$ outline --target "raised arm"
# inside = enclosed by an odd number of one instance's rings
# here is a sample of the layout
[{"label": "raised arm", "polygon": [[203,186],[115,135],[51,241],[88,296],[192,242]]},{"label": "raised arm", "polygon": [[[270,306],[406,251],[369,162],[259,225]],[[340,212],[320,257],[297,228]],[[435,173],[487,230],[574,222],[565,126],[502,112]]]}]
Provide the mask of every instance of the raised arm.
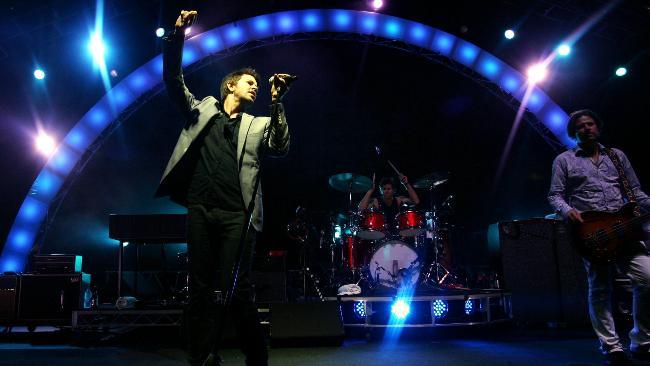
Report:
[{"label": "raised arm", "polygon": [[367,209],[370,203],[373,192],[374,194],[375,188],[375,175],[373,172],[372,186],[366,193],[360,202],[358,206],[359,210],[363,210]]},{"label": "raised arm", "polygon": [[197,11],[188,11],[182,10],[176,21],[174,30],[168,36],[164,38],[163,47],[163,80],[169,97],[179,110],[188,123],[196,118],[193,109],[199,102],[185,85],[182,73],[182,54],[185,30],[188,26],[192,25],[196,19],[197,15]]},{"label": "raised arm", "polygon": [[399,178],[402,183],[403,183],[407,190],[409,197],[410,201],[417,206],[420,202],[419,198],[416,192],[413,187],[412,187],[408,181],[408,179],[405,175],[401,174],[400,174]]},{"label": "raised arm", "polygon": [[265,131],[267,144],[267,151],[270,156],[281,157],[286,155],[289,151],[290,137],[282,100],[289,88],[288,83],[284,80],[290,74],[274,74],[271,78],[271,96],[272,100],[270,117],[270,121],[267,130]]}]

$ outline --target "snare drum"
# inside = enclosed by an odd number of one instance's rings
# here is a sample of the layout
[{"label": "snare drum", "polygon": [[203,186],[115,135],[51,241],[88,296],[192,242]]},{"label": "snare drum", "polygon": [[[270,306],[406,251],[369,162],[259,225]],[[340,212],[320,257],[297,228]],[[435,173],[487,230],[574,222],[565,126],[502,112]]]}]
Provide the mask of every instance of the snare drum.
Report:
[{"label": "snare drum", "polygon": [[409,208],[402,212],[397,215],[396,218],[398,228],[400,236],[407,237],[414,237],[424,233],[425,223],[424,217],[421,213]]},{"label": "snare drum", "polygon": [[357,236],[363,239],[370,240],[379,240],[385,238],[386,224],[384,214],[377,210],[372,209],[363,211],[360,215],[360,218],[358,226]]}]

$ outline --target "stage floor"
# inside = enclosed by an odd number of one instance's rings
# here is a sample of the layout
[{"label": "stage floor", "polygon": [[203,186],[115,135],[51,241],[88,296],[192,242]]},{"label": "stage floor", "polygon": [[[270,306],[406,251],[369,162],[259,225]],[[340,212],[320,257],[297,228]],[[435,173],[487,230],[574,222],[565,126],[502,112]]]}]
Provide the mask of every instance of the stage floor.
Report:
[{"label": "stage floor", "polygon": [[[575,366],[602,365],[602,360],[597,349],[597,342],[590,329],[571,330],[567,329],[547,329],[527,330],[509,327],[497,329],[478,329],[459,331],[436,330],[432,333],[422,334],[407,334],[397,341],[388,341],[386,337],[378,334],[370,339],[348,337],[342,347],[270,348],[270,364],[278,366],[309,365],[392,365],[504,366],[569,365]],[[150,333],[136,333],[124,334],[105,339],[85,339],[79,335],[23,334],[1,335],[0,340],[0,365],[64,365],[79,364],[96,366],[111,365],[183,365],[185,355],[182,349],[172,341],[173,334],[164,335],[159,332],[154,335]],[[226,365],[244,365],[243,355],[235,348],[227,348],[222,353]]]}]

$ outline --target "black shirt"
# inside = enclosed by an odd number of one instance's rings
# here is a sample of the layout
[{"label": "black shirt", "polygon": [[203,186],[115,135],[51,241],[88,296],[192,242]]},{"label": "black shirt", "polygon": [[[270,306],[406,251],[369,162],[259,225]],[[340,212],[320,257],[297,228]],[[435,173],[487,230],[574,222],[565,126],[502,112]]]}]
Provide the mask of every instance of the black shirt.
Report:
[{"label": "black shirt", "polygon": [[240,113],[234,118],[230,118],[226,113],[214,116],[204,131],[198,160],[190,182],[187,199],[188,204],[201,204],[205,206],[217,208],[228,211],[244,211],[245,207],[243,201],[239,177],[239,170],[237,158],[237,143],[242,114]]},{"label": "black shirt", "polygon": [[389,206],[384,202],[383,197],[380,196],[377,200],[378,204],[378,208],[383,212],[385,216],[386,224],[390,231],[394,230],[397,226],[396,217],[399,212],[399,208],[397,198],[394,197],[390,206]]}]

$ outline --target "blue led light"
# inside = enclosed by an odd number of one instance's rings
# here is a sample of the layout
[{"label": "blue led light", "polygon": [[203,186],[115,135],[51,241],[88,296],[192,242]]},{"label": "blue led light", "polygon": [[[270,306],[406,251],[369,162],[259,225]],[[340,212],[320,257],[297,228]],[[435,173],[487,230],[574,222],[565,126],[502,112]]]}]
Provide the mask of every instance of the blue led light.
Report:
[{"label": "blue led light", "polygon": [[46,168],[38,175],[32,186],[30,190],[30,195],[39,200],[45,203],[49,203],[54,196],[55,196],[63,182],[62,178],[61,178],[55,174],[50,170]]},{"label": "blue led light", "polygon": [[474,313],[475,309],[473,300],[469,299],[465,300],[464,309],[466,315],[470,315]]},{"label": "blue led light", "polygon": [[91,124],[93,128],[97,130],[101,130],[107,126],[110,122],[108,118],[107,114],[104,108],[100,104],[96,104],[87,114],[88,120]]},{"label": "blue led light", "polygon": [[198,50],[196,48],[192,47],[188,44],[186,44],[183,49],[183,55],[182,64],[184,67],[193,63],[197,61],[199,58]]},{"label": "blue led light", "polygon": [[500,83],[499,83],[501,87],[512,94],[512,93],[516,93],[519,89],[521,85],[521,84],[517,77],[516,77],[512,74],[507,74],[501,78]]},{"label": "blue led light", "polygon": [[105,98],[109,99],[110,104],[116,108],[120,111],[132,103],[135,98],[129,93],[127,89],[126,84],[120,83],[107,92]]},{"label": "blue led light", "polygon": [[64,176],[68,174],[72,169],[78,160],[80,156],[76,153],[62,144],[48,163],[52,170]]},{"label": "blue led light", "polygon": [[[159,80],[162,78],[163,64],[161,55],[158,55],[142,66],[133,72],[145,72],[150,75],[153,79]],[[123,83],[122,81],[118,86]]]},{"label": "blue led light", "polygon": [[478,61],[477,70],[479,72],[485,76],[490,80],[495,81],[499,75],[502,68],[501,66],[501,62],[497,59],[488,55],[486,52],[483,52],[480,57]]},{"label": "blue led light", "polygon": [[303,19],[303,25],[305,26],[307,30],[312,30],[316,28],[320,25],[321,21],[321,20],[320,16],[314,13],[310,12],[304,15],[302,19]]},{"label": "blue led light", "polygon": [[279,17],[278,24],[281,31],[290,33],[295,31],[296,27],[296,23],[292,16],[286,15],[284,15]]},{"label": "blue led light", "polygon": [[530,94],[526,107],[534,113],[538,113],[544,106],[548,99],[544,92],[542,92],[539,88],[535,87]]},{"label": "blue led light", "polygon": [[28,196],[25,199],[19,211],[17,216],[17,220],[21,223],[37,223],[44,218],[47,212],[48,206],[42,202]]},{"label": "blue led light", "polygon": [[217,52],[221,50],[221,42],[216,34],[212,33],[213,34],[207,34],[197,39],[197,41],[204,52],[208,54]]},{"label": "blue led light", "polygon": [[333,16],[333,20],[335,27],[339,30],[346,30],[351,26],[352,22],[350,14],[346,11],[336,11]]},{"label": "blue led light", "polygon": [[363,16],[360,22],[360,25],[361,31],[367,34],[373,33],[376,30],[377,26],[377,20],[375,15],[369,14]]},{"label": "blue led light", "polygon": [[392,38],[395,38],[401,35],[402,30],[402,26],[396,21],[391,20],[391,21],[386,22],[384,28],[387,35]]},{"label": "blue led light", "polygon": [[366,316],[366,302],[364,301],[355,301],[353,305],[353,309],[355,314],[358,318],[365,318]]},{"label": "blue led light", "polygon": [[438,319],[442,318],[446,316],[448,311],[448,305],[447,301],[438,299],[438,300],[433,301],[431,305],[432,311],[434,318]]},{"label": "blue led light", "polygon": [[77,124],[68,134],[65,138],[63,142],[65,144],[76,150],[78,152],[83,152],[89,146],[91,137],[88,131],[84,129],[81,125]]},{"label": "blue led light", "polygon": [[4,254],[0,260],[0,267],[2,272],[20,272],[22,269],[24,260],[20,261],[16,256],[6,256]]},{"label": "blue led light", "polygon": [[233,46],[231,45],[239,44],[243,39],[243,32],[241,28],[235,25],[231,24],[232,25],[226,26],[228,27],[225,32],[226,36],[226,40],[228,44],[228,46]]},{"label": "blue led light", "polygon": [[456,50],[454,55],[454,59],[465,65],[469,67],[473,64],[477,57],[480,49],[474,45],[464,41],[459,41],[461,42],[459,46]]},{"label": "blue led light", "polygon": [[254,29],[256,33],[266,33],[269,29],[270,31],[270,22],[267,17],[263,16],[265,17],[260,17],[256,18],[253,22],[253,29]]},{"label": "blue led light", "polygon": [[434,36],[433,41],[431,46],[432,50],[436,51],[444,55],[450,55],[455,39],[455,37],[451,35],[441,31],[437,31]]}]

